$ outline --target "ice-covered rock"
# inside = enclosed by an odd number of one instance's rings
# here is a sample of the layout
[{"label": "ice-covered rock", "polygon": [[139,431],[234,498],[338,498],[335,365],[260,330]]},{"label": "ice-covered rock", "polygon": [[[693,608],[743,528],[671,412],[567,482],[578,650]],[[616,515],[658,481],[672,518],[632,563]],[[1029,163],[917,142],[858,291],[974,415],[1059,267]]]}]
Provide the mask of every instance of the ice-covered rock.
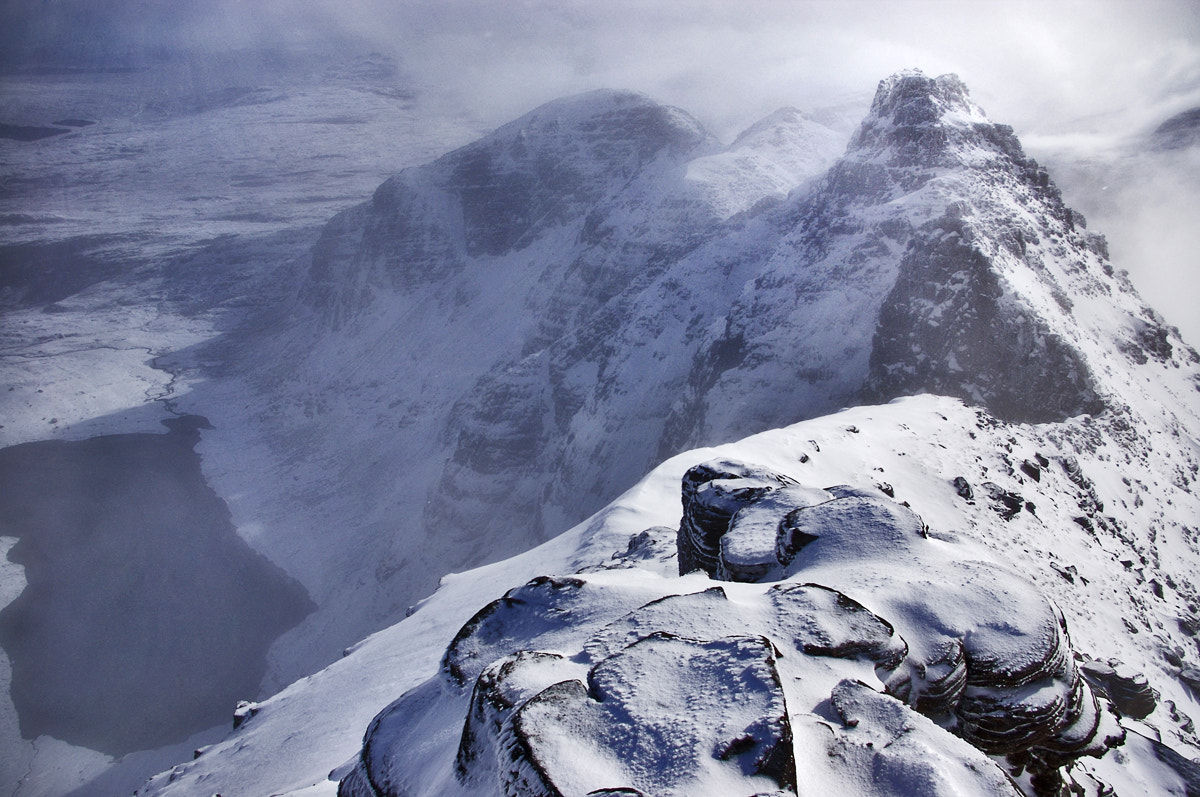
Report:
[{"label": "ice-covered rock", "polygon": [[725,534],[733,517],[741,507],[751,505],[764,495],[780,488],[798,485],[788,477],[738,462],[704,462],[689,470],[682,482],[683,514],[678,532],[679,569],[681,575],[700,568],[711,575],[717,570],[720,541]]},{"label": "ice-covered rock", "polygon": [[[782,578],[811,578],[862,598],[894,626],[907,646],[904,668],[894,661],[887,689],[930,716],[953,714],[959,734],[988,753],[1005,754],[1036,749],[1063,761],[1077,754],[1103,752],[1107,744],[1099,706],[1076,668],[1062,614],[1030,583],[994,564],[948,555],[927,538],[925,525],[914,512],[879,493],[842,488],[802,492],[796,487],[754,492],[749,483],[763,480],[762,469],[725,462],[692,468],[688,474],[694,482],[700,472],[719,477],[735,471],[755,474],[741,491],[743,501],[718,541],[720,557],[711,575],[719,580],[770,581]],[[704,485],[687,484],[684,512],[704,494]],[[736,492],[740,482],[723,479],[727,492]]]},{"label": "ice-covered rock", "polygon": [[1140,720],[1149,716],[1157,708],[1158,696],[1150,686],[1145,675],[1119,662],[1106,663],[1101,661],[1091,660],[1082,664],[1080,668],[1085,678],[1110,700],[1116,709],[1124,715]]}]

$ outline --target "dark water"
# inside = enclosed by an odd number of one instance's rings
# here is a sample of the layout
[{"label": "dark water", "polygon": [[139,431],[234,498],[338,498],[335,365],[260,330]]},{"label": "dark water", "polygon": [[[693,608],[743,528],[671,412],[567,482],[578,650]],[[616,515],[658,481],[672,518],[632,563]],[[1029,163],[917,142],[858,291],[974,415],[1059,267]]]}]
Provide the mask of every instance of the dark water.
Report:
[{"label": "dark water", "polygon": [[236,700],[254,698],[265,669],[265,655],[271,643],[315,608],[301,586],[237,537],[227,507],[203,479],[194,446],[207,422],[195,415],[168,421],[169,433],[112,435],[80,441],[36,442],[0,449],[0,535],[19,537],[7,558],[24,566],[28,586],[0,615],[0,643],[13,662],[12,695],[25,739],[44,734],[116,756],[180,741],[200,730],[231,719]]},{"label": "dark water", "polygon": [[26,142],[36,141],[41,139],[71,132],[70,129],[60,127],[26,126],[0,123],[0,138]]}]

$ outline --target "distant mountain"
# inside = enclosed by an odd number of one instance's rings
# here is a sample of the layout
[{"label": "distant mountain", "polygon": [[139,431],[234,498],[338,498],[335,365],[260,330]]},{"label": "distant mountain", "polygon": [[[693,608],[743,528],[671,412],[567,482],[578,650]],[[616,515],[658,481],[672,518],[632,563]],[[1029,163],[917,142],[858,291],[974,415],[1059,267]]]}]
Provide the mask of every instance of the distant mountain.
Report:
[{"label": "distant mountain", "polygon": [[[206,437],[206,467],[241,518],[258,525],[257,545],[306,581],[321,609],[275,649],[279,678],[300,673],[399,613],[434,586],[436,576],[520,551],[594,512],[665,457],[860,404],[924,392],[956,396],[1012,422],[1052,422],[1089,414],[1118,425],[1165,413],[1167,427],[1194,422],[1197,355],[1145,305],[1107,259],[1105,242],[1065,205],[1045,170],[1025,155],[1010,128],[989,121],[957,78],[906,72],[882,82],[870,112],[840,158],[833,155],[834,135],[792,110],[774,114],[724,149],[687,114],[629,93],[599,92],[549,104],[466,147],[386,181],[369,202],[342,213],[327,226],[299,278],[293,303],[274,326],[232,337],[230,366],[261,410],[240,421],[203,406],[219,431]],[[274,472],[250,477],[278,489],[245,491],[245,445],[260,447]],[[201,391],[180,405],[200,413]]]},{"label": "distant mountain", "polygon": [[1162,149],[1183,149],[1200,145],[1200,108],[1195,108],[1180,113],[1166,120],[1155,129],[1151,137],[1153,144]]}]

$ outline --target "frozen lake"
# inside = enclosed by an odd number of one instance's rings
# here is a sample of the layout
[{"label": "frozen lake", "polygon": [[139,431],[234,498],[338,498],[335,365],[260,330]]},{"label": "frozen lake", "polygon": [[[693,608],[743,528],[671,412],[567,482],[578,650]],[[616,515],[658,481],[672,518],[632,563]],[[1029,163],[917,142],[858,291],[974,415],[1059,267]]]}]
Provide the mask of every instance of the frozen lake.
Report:
[{"label": "frozen lake", "polygon": [[13,662],[12,696],[24,738],[46,735],[115,756],[179,741],[204,728],[230,721],[237,700],[257,697],[270,643],[314,609],[303,587],[237,537],[226,506],[203,479],[194,446],[206,422],[196,415],[165,421],[172,429],[166,434],[120,434],[75,441],[34,442],[0,449],[0,534],[19,538],[8,559],[25,567],[26,589],[0,613],[0,643]]}]

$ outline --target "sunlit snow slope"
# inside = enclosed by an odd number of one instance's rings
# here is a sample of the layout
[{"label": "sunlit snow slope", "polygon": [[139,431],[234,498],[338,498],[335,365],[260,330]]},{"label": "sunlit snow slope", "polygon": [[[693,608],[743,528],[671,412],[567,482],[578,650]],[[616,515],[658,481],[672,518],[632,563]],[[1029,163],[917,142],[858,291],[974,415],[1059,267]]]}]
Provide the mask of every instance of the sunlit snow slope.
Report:
[{"label": "sunlit snow slope", "polygon": [[[1112,434],[1111,419],[1080,418],[1047,424],[1007,424],[952,399],[921,397],[847,411],[670,459],[592,519],[525,555],[444,579],[441,589],[399,624],[368,639],[341,661],[258,705],[257,713],[227,739],[153,781],[146,794],[277,793],[334,794],[334,779],[351,774],[362,733],[368,733],[375,784],[381,794],[527,794],[482,763],[456,775],[475,675],[517,650],[567,657],[558,664],[519,669],[501,694],[529,697],[552,684],[586,678],[589,667],[654,630],[698,640],[766,633],[783,683],[798,785],[748,774],[704,750],[713,779],[694,783],[668,767],[642,772],[637,782],[592,742],[570,753],[541,752],[554,775],[609,787],[659,781],[661,793],[800,793],[866,794],[1034,793],[1028,771],[1012,785],[1004,773],[1016,769],[1003,755],[987,757],[947,729],[949,717],[931,711],[933,722],[881,694],[896,644],[886,629],[872,646],[836,651],[800,647],[816,635],[866,634],[871,625],[860,611],[848,627],[829,603],[795,614],[791,632],[769,617],[769,583],[735,583],[698,572],[679,578],[675,547],[681,516],[681,478],[690,467],[715,460],[741,460],[814,489],[842,485],[896,507],[906,504],[927,526],[909,538],[809,526],[819,537],[806,564],[802,547],[786,584],[825,583],[892,624],[912,652],[939,634],[965,634],[969,648],[1016,652],[1035,642],[1039,592],[1062,611],[1072,651],[1068,659],[1106,706],[1107,666],[1152,697],[1148,706],[1116,695],[1126,741],[1100,758],[1083,756],[1063,773],[1091,795],[1105,782],[1119,795],[1184,794],[1196,786],[1195,773],[1164,747],[1194,761],[1200,751],[1194,725],[1197,600],[1193,579],[1200,557],[1195,519],[1200,509],[1189,482],[1155,478],[1148,453],[1128,438]],[[692,700],[659,715],[664,752],[719,720]],[[664,703],[679,681],[659,662],[631,683],[660,684]],[[1151,434],[1166,461],[1185,466],[1195,447]],[[843,554],[831,555],[818,535],[867,534]],[[954,599],[946,599],[957,580],[955,561],[980,569]],[[647,759],[618,734],[615,750],[634,768]],[[509,590],[546,574],[557,580],[540,580],[467,620]],[[371,715],[412,689],[386,716],[368,730]],[[853,700],[839,682],[846,677],[864,682]],[[1112,740],[1120,735],[1109,719],[1102,735]],[[668,595],[693,595],[693,599],[651,603]],[[758,688],[743,680],[749,702]],[[915,573],[922,590],[907,589]],[[684,681],[700,686],[701,673]]]}]

